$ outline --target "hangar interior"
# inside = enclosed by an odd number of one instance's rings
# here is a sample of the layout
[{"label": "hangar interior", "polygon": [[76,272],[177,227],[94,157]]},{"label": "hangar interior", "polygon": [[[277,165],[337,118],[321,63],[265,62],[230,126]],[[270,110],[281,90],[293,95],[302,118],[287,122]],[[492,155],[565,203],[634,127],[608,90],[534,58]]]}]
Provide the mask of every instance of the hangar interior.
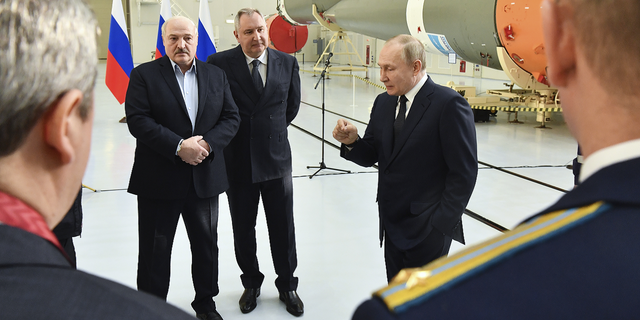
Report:
[{"label": "hangar interior", "polygon": [[[307,45],[296,56],[300,64],[302,99],[300,111],[289,130],[293,158],[294,206],[298,260],[299,294],[305,304],[305,319],[348,319],[359,303],[386,284],[383,251],[379,246],[376,195],[377,173],[376,168],[363,168],[340,158],[337,143],[330,135],[338,117],[350,118],[363,133],[375,97],[383,91],[375,58],[384,41],[349,32],[358,50],[363,50],[368,43],[373,54],[368,72],[332,72],[326,80],[324,101],[321,85],[314,89],[320,78],[313,68],[319,52],[314,39],[327,39],[331,33],[311,25]],[[511,229],[525,218],[548,206],[573,186],[573,174],[567,167],[576,155],[577,144],[570,134],[561,113],[548,113],[545,129],[535,128],[540,125],[536,112],[518,112],[519,124],[509,123],[517,114],[499,111],[488,122],[476,123],[479,166],[478,180],[463,220],[467,247],[500,234],[500,227]],[[84,222],[82,237],[75,238],[79,269],[135,288],[137,261],[137,212],[136,197],[126,192],[136,142],[124,124],[118,122],[125,111],[104,85],[105,64],[101,62],[95,97],[95,115],[91,154],[84,179],[83,200]],[[226,197],[223,193],[220,197],[219,233],[220,293],[216,299],[218,310],[225,319],[285,319],[289,317],[273,283],[276,278],[271,260],[264,214],[260,208],[257,228],[259,262],[266,277],[256,311],[243,315],[238,308],[238,300],[243,291],[234,254],[230,219]],[[134,63],[138,64],[149,60],[155,47],[159,4],[151,0],[126,0]],[[446,63],[446,58],[431,53],[428,73],[436,83],[444,85],[450,81],[462,86],[475,87],[477,92],[504,88],[507,78],[502,71],[481,67],[460,73],[460,60],[453,64]],[[190,270],[191,256],[184,226],[179,224],[173,251],[171,280],[168,301],[192,314],[190,303],[194,294]],[[275,13],[275,0],[225,2],[220,0],[209,1],[218,51],[234,47],[233,25],[223,22],[242,7],[255,6],[265,14]],[[177,2],[191,19],[197,19],[198,1],[182,0]],[[99,18],[110,11],[111,1],[91,0]],[[328,167],[347,170],[351,173],[325,169],[310,179],[322,159]],[[451,253],[464,249],[463,245],[453,243]],[[326,110],[323,118],[323,100]]]}]

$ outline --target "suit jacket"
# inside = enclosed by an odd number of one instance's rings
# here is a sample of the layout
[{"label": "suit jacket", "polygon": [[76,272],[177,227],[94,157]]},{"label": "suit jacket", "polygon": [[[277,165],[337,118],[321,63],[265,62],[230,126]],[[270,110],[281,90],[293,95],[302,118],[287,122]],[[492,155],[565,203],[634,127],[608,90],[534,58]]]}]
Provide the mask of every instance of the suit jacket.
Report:
[{"label": "suit jacket", "polygon": [[341,156],[363,166],[371,166],[378,161],[379,175],[377,199],[381,224],[390,240],[401,249],[409,249],[425,239],[432,227],[458,241],[463,241],[462,234],[461,216],[474,188],[477,175],[477,143],[472,111],[463,97],[453,90],[435,84],[429,77],[413,101],[401,134],[399,145],[394,147],[393,125],[398,97],[383,93],[376,98],[371,113],[370,120],[363,138],[358,141],[350,152],[343,144]]},{"label": "suit jacket", "polygon": [[74,269],[59,250],[52,244],[36,235],[23,230],[0,223],[0,316],[3,320],[22,319],[144,319],[194,319],[193,317],[155,297],[124,286]]},{"label": "suit jacket", "polygon": [[254,183],[280,178],[292,171],[291,151],[288,136],[287,128],[297,114],[300,106],[300,88],[299,67],[296,59],[290,55],[268,48],[268,55],[266,83],[261,96],[253,84],[250,72],[241,45],[235,48],[210,55],[207,62],[223,69],[228,77],[234,100],[239,109],[241,120],[240,129],[225,151],[230,179],[236,181],[249,179]]},{"label": "suit jacket", "polygon": [[[151,198],[166,199],[181,199],[185,197],[192,182],[199,198],[206,198],[214,196],[226,190],[228,186],[223,151],[236,132],[239,125],[239,118],[237,108],[232,98],[228,82],[223,71],[218,68],[195,59],[198,85],[198,109],[194,131],[171,63],[168,56],[159,59],[140,65],[132,70],[125,102],[127,124],[131,133],[136,139],[135,159],[131,175],[128,191],[134,194]],[[176,152],[179,141],[200,134],[211,147],[210,155],[196,167],[183,162]]]},{"label": "suit jacket", "polygon": [[[422,319],[427,315],[434,319],[636,319],[640,311],[637,300],[640,295],[640,274],[637,270],[640,263],[640,256],[637,252],[640,235],[637,231],[640,220],[640,200],[637,187],[640,181],[640,157],[609,166],[598,171],[547,209],[529,219],[519,227],[502,235],[512,240],[505,243],[516,247],[501,256],[490,258],[482,267],[462,273],[460,277],[443,283],[442,287],[431,290],[413,289],[421,294],[412,297],[412,301],[404,304],[408,307],[392,313],[378,297],[369,300],[360,306],[353,319]],[[514,236],[542,219],[552,216],[559,212],[574,214],[599,201],[604,201],[595,213],[562,228],[552,234],[542,234],[532,239],[530,245],[517,245]],[[495,239],[466,250],[472,252],[476,247],[487,248],[497,243]],[[455,255],[440,261],[436,261],[431,265],[442,265],[457,259]],[[453,269],[439,268],[438,272],[443,275]],[[481,255],[476,260],[484,260]],[[427,277],[425,283],[431,283]],[[456,267],[464,266],[464,262]]]}]

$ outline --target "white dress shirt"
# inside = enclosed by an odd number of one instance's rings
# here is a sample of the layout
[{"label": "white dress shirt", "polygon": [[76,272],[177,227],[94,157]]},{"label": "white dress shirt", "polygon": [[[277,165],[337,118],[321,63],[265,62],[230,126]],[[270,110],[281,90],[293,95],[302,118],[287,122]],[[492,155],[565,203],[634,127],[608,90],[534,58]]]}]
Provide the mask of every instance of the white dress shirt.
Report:
[{"label": "white dress shirt", "polygon": [[635,139],[601,149],[595,152],[585,159],[580,171],[579,181],[582,182],[601,169],[617,163],[640,157],[640,139]]},{"label": "white dress shirt", "polygon": [[266,84],[267,69],[268,55],[268,51],[265,49],[262,55],[255,59],[250,57],[245,54],[246,61],[251,75],[252,74],[253,64],[252,66],[252,61],[257,59],[261,62],[258,68],[263,84],[263,88]]}]

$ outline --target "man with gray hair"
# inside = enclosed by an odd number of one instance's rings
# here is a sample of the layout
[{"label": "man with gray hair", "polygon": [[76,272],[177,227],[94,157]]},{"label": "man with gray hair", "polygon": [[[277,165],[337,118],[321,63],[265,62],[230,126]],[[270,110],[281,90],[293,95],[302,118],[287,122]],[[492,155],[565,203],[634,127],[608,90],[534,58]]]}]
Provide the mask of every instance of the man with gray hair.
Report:
[{"label": "man with gray hair", "polygon": [[223,69],[228,76],[232,92],[242,119],[238,132],[225,151],[226,161],[231,186],[227,192],[233,227],[235,256],[242,273],[240,278],[245,289],[239,301],[240,310],[246,314],[256,308],[264,275],[260,270],[256,253],[257,248],[255,226],[261,197],[268,228],[272,259],[277,276],[275,283],[279,293],[279,299],[284,302],[288,312],[295,316],[304,314],[303,304],[297,293],[298,278],[293,275],[297,265],[293,205],[292,160],[287,128],[296,116],[300,105],[300,80],[297,60],[290,55],[269,48],[268,30],[263,16],[258,10],[251,8],[240,9],[235,18],[234,34],[240,45],[235,48],[211,55],[206,61]]},{"label": "man with gray hair", "polygon": [[228,186],[223,150],[235,134],[239,125],[239,116],[224,72],[218,68],[195,59],[198,38],[196,25],[189,19],[178,15],[167,20],[162,28],[162,37],[166,53],[164,57],[140,65],[132,70],[125,102],[125,109],[129,131],[136,139],[136,150],[128,190],[138,197],[139,252],[137,280],[138,289],[166,299],[169,290],[171,255],[172,246],[179,218],[182,216],[190,242],[192,258],[192,275],[195,292],[195,297],[191,305],[199,319],[213,320],[222,319],[212,298],[219,293],[218,282],[218,250],[217,243],[218,197]]},{"label": "man with gray hair", "polygon": [[78,0],[1,0],[0,5],[0,129],[0,316],[3,320],[24,319],[190,319],[188,315],[156,298],[104,279],[75,270],[52,231],[69,209],[77,194],[89,156],[93,118],[93,91],[97,72],[96,21],[93,14],[86,4]]},{"label": "man with gray hair", "polygon": [[333,133],[334,138],[342,143],[341,156],[362,166],[369,167],[378,162],[379,168],[378,197],[381,246],[384,238],[384,252],[388,282],[403,268],[418,267],[448,253],[452,239],[463,242],[461,216],[474,188],[477,174],[476,136],[472,112],[466,100],[455,91],[435,84],[426,73],[424,45],[417,39],[408,35],[399,35],[388,40],[379,54],[380,80],[385,84],[387,92],[379,95],[375,100],[364,136],[360,139],[356,127],[344,119],[339,119]]}]

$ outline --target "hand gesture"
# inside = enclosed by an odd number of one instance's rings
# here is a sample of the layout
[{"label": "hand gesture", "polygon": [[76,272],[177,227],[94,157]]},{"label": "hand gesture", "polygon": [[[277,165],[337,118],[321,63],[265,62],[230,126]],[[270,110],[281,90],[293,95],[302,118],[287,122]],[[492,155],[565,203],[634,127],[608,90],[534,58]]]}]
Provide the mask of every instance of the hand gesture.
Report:
[{"label": "hand gesture", "polygon": [[333,131],[333,137],[338,141],[346,145],[352,144],[357,140],[358,134],[357,128],[351,123],[344,119],[339,119],[336,126]]}]

